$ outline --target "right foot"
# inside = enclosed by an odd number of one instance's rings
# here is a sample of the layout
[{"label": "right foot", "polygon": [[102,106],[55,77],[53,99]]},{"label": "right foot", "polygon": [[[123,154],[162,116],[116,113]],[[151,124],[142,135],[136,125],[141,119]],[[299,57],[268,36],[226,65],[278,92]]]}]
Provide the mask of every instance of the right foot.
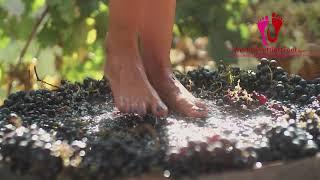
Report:
[{"label": "right foot", "polygon": [[[146,68],[154,69],[148,73],[148,77],[151,83],[162,99],[166,104],[170,108],[176,112],[183,115],[188,117],[199,118],[207,117],[208,113],[207,107],[200,99],[196,98],[177,80],[173,74],[170,69],[163,71],[157,71],[155,65],[153,68],[147,65]],[[149,65],[153,66],[152,62],[150,62]]]},{"label": "right foot", "polygon": [[153,114],[157,116],[166,116],[168,112],[166,105],[161,101],[158,95],[149,82],[145,73],[143,65],[136,46],[134,41],[131,43],[126,40],[121,42],[120,38],[116,41],[108,42],[109,45],[108,50],[108,57],[107,62],[104,69],[105,74],[111,85],[111,88],[115,102],[115,104],[119,111],[126,113],[135,113],[141,115],[145,115],[149,110]]},{"label": "right foot", "polygon": [[275,37],[271,37],[269,27],[268,30],[268,40],[271,42],[276,42],[278,40],[278,36],[283,23],[283,21],[282,17],[275,13],[272,13],[272,24],[274,28],[275,32]]}]

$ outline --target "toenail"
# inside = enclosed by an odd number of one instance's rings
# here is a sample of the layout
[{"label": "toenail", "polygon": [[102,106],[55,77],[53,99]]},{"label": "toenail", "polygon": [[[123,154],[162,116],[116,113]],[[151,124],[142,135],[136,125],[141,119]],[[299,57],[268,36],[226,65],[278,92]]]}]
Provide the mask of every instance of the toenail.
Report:
[{"label": "toenail", "polygon": [[160,106],[157,106],[156,110],[158,111],[156,112],[160,112],[164,109]]},{"label": "toenail", "polygon": [[202,112],[206,110],[202,108],[198,108],[197,110],[198,112]]}]

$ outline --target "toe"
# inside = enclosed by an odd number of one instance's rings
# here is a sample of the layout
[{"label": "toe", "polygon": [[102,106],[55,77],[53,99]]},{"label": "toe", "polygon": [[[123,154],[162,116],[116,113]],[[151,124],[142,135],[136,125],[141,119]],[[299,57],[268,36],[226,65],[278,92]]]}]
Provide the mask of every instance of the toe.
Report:
[{"label": "toe", "polygon": [[115,98],[115,105],[120,112],[124,112],[125,110],[125,102],[124,98],[120,97],[116,97],[118,98]]},{"label": "toe", "polygon": [[207,110],[207,106],[202,100],[198,99],[197,99],[195,103],[196,106],[203,109]]},{"label": "toe", "polygon": [[206,109],[197,107],[198,106],[193,106],[192,108],[185,112],[185,115],[192,118],[202,118],[207,117],[208,113],[208,111]]},{"label": "toe", "polygon": [[137,102],[137,104],[136,104],[134,113],[138,114],[138,115],[142,116],[146,114],[146,111],[144,105],[142,104],[145,104],[141,102]]},{"label": "toe", "polygon": [[146,104],[144,103],[140,103],[138,107],[139,109],[139,115],[143,115],[141,116],[146,115],[147,111]]},{"label": "toe", "polygon": [[128,112],[133,113],[140,115],[141,115],[145,114],[143,109],[142,104],[143,101],[142,101],[138,99],[131,99],[130,106],[130,111]]},{"label": "toe", "polygon": [[201,101],[198,101],[194,104],[200,109],[197,111],[205,112],[205,114],[208,114],[208,107],[205,103]]},{"label": "toe", "polygon": [[131,100],[128,106],[129,106],[129,111],[127,112],[131,113],[135,113],[139,114],[139,110],[138,103],[136,101],[132,100]]},{"label": "toe", "polygon": [[168,115],[168,109],[166,105],[161,101],[157,101],[153,103],[152,102],[151,109],[151,110],[154,115],[159,117],[163,117]]},{"label": "toe", "polygon": [[114,105],[120,112],[120,102],[119,98],[114,97]]},{"label": "toe", "polygon": [[131,109],[130,102],[128,99],[123,98],[123,100],[121,102],[121,107],[122,107],[120,111],[124,113],[130,113]]}]

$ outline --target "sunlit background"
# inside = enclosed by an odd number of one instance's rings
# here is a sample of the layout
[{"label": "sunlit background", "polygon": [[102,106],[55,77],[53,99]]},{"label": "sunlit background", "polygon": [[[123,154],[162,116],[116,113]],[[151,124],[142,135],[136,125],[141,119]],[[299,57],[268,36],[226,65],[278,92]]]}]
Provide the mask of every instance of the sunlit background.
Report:
[{"label": "sunlit background", "polygon": [[[103,43],[108,27],[109,8],[107,0],[0,0],[0,104],[7,95],[18,90],[25,90],[36,89],[44,85],[37,82],[34,73],[33,66],[37,67],[39,77],[47,82],[58,85],[61,79],[66,79],[72,81],[82,81],[86,76],[99,79],[103,76],[102,68],[105,57],[103,47]],[[314,0],[227,0],[223,1],[203,0],[178,0],[176,22],[173,30],[174,34],[173,48],[171,52],[171,58],[173,67],[181,71],[187,71],[199,66],[206,66],[213,69],[217,61],[222,60],[229,64],[237,65],[243,68],[254,68],[257,63],[257,58],[230,58],[230,49],[236,47],[262,47],[260,35],[256,22],[263,16],[271,16],[272,12],[278,13],[283,17],[284,22],[279,39],[273,46],[278,47],[294,47],[305,50],[320,51],[320,1]],[[279,64],[292,73],[298,73],[309,79],[320,76],[320,63],[319,58],[307,56],[303,57],[282,59]]]}]

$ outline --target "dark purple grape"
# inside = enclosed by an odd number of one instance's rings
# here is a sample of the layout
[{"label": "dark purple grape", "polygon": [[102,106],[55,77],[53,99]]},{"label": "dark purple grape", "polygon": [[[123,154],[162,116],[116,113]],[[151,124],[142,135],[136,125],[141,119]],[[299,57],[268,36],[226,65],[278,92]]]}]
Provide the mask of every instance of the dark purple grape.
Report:
[{"label": "dark purple grape", "polygon": [[276,60],[271,60],[270,62],[270,66],[273,68],[275,68],[277,65],[278,64]]},{"label": "dark purple grape", "polygon": [[296,85],[294,90],[296,93],[300,93],[303,92],[303,87],[301,85],[297,85],[297,87]]},{"label": "dark purple grape", "polygon": [[303,87],[306,87],[307,83],[307,81],[303,79],[301,81],[300,79],[299,85]]},{"label": "dark purple grape", "polygon": [[277,68],[276,66],[275,72],[276,74],[280,74],[284,73],[284,69],[282,67],[278,66]]},{"label": "dark purple grape", "polygon": [[261,60],[260,61],[262,65],[269,65],[269,60],[266,58],[261,58]]},{"label": "dark purple grape", "polygon": [[283,90],[284,90],[285,87],[284,86],[282,83],[278,83],[276,87],[276,90],[279,92]]},{"label": "dark purple grape", "polygon": [[303,95],[299,98],[299,100],[302,104],[303,103],[307,102],[308,98],[308,95],[305,94]]}]

